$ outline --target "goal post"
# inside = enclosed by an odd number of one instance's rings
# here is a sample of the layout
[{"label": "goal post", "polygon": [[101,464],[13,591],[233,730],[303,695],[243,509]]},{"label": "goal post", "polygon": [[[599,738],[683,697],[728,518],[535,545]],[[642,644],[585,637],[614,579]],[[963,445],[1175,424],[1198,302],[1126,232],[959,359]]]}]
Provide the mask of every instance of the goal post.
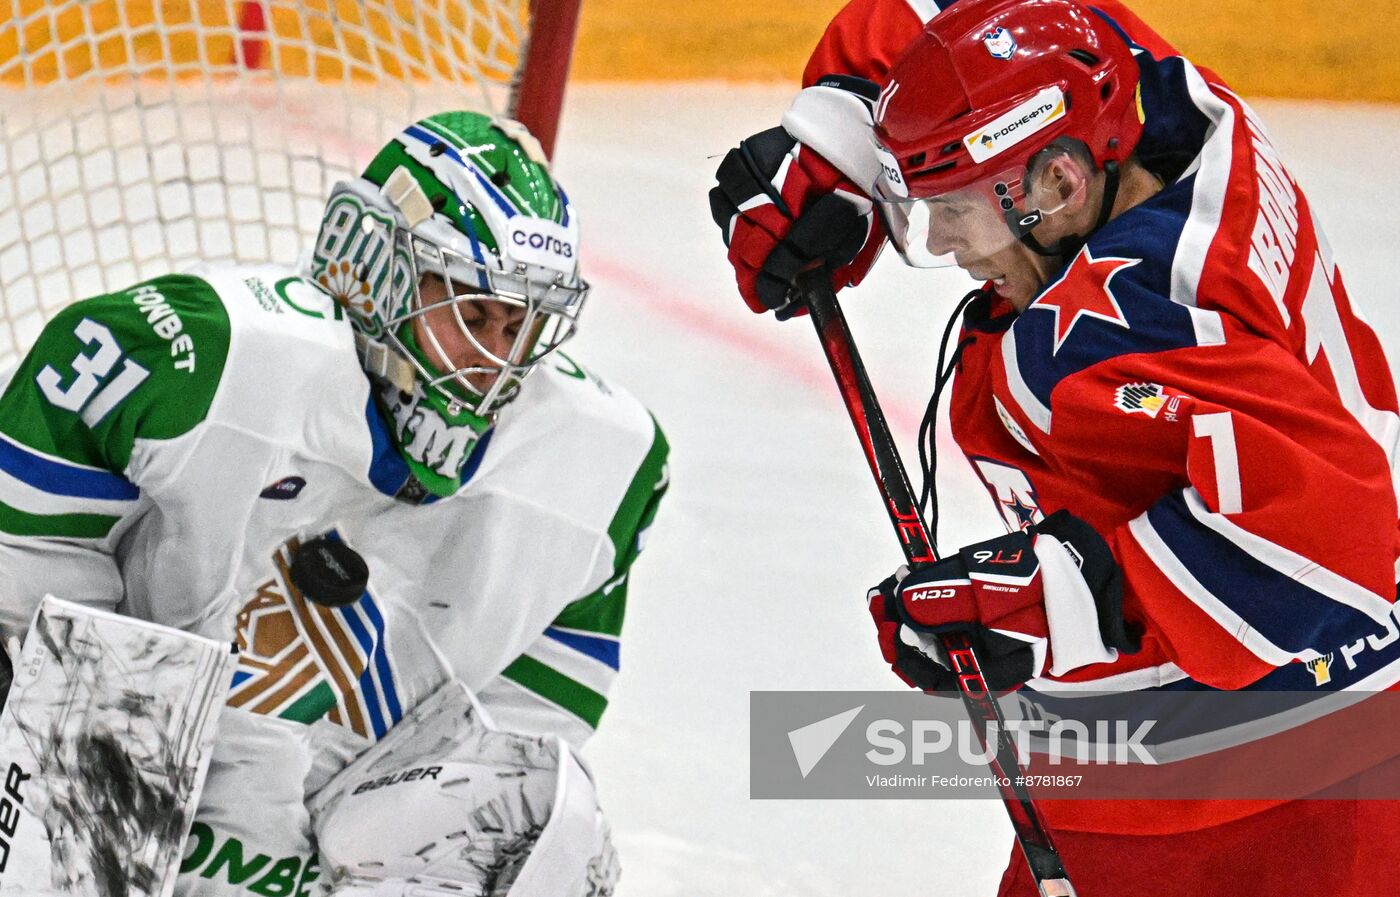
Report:
[{"label": "goal post", "polygon": [[411,120],[451,108],[471,108],[525,121],[548,151],[553,147],[581,0],[4,0],[13,12],[0,26],[0,372],[27,349],[48,317],[71,301],[207,261],[295,263],[314,237],[325,198],[334,182],[357,173],[381,145]]}]

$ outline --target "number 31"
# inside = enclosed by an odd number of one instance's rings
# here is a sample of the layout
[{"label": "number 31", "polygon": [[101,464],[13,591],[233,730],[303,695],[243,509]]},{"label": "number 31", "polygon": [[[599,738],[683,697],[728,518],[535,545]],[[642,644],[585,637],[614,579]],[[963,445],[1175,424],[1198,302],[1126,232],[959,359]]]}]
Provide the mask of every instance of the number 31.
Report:
[{"label": "number 31", "polygon": [[102,387],[102,381],[123,358],[123,351],[108,327],[85,317],[74,330],[74,335],[87,346],[97,348],[90,354],[80,353],[70,364],[77,377],[66,387],[62,386],[63,376],[52,365],[47,365],[36,375],[36,383],[47,400],[59,408],[80,413],[81,419],[90,427],[96,426],[105,416],[126,398],[149,376],[149,371],[129,358],[125,360],[118,375]]}]

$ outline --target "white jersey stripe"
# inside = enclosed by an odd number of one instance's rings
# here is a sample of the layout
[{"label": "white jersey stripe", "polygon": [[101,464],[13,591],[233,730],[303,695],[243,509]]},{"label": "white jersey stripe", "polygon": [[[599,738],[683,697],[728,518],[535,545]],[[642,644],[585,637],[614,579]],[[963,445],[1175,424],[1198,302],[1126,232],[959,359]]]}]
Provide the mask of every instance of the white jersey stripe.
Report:
[{"label": "white jersey stripe", "polygon": [[932,0],[906,0],[906,2],[919,21],[926,24],[941,11],[940,6]]},{"label": "white jersey stripe", "polygon": [[1232,161],[1232,146],[1235,117],[1234,109],[1210,91],[1201,75],[1189,62],[1183,61],[1189,95],[1195,104],[1213,124],[1201,152],[1190,168],[1195,172],[1191,210],[1182,230],[1173,261],[1171,279],[1171,299],[1186,306],[1195,306],[1201,277],[1207,254],[1219,227]]},{"label": "white jersey stripe", "polygon": [[539,662],[602,695],[609,693],[616,672],[606,664],[571,648],[560,642],[545,636],[532,643],[525,653]]},{"label": "white jersey stripe", "polygon": [[1184,670],[1173,663],[1168,662],[1159,666],[1148,667],[1088,680],[1068,682],[1041,678],[1029,680],[1027,686],[1035,691],[1050,694],[1065,692],[1135,691],[1156,688],[1188,678]]},{"label": "white jersey stripe", "polygon": [[1212,311],[1191,306],[1186,306],[1190,314],[1198,346],[1204,347],[1209,346],[1223,345],[1226,341],[1222,319],[1219,313]]}]

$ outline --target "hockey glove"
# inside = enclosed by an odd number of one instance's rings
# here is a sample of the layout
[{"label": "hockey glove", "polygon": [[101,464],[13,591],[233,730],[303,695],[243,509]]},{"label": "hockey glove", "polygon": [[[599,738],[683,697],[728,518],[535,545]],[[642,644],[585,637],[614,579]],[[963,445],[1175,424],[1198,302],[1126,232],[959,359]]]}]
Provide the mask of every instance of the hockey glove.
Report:
[{"label": "hockey glove", "polygon": [[[875,162],[869,138],[870,108],[878,92],[874,83],[850,77],[832,77],[800,93],[781,125],[751,136],[725,156],[716,173],[717,184],[709,193],[712,216],[721,230],[741,294],[753,312],[775,311],[780,320],[804,312],[791,289],[799,272],[822,267],[831,271],[834,289],[861,282],[884,244],[886,232],[866,193],[852,178],[866,178],[864,185],[874,184]],[[810,132],[832,160],[793,134]]]},{"label": "hockey glove", "polygon": [[1134,653],[1140,641],[1122,617],[1122,575],[1106,543],[1086,522],[1060,510],[1025,532],[1018,532],[965,547],[958,554],[904,576],[904,569],[869,592],[868,599],[884,658],[907,684],[929,691],[953,691],[958,687],[936,635],[954,631],[968,632],[981,664],[987,686],[996,691],[1012,690],[1041,675],[1062,675],[1087,664],[1113,662],[1120,652]]}]

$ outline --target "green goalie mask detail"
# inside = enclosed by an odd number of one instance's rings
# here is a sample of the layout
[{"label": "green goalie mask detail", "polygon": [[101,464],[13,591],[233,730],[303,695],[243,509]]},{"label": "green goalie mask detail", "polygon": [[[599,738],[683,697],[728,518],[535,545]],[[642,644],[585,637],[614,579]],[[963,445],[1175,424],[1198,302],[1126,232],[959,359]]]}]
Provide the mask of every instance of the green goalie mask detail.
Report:
[{"label": "green goalie mask detail", "polygon": [[360,178],[337,184],[329,198],[313,255],[311,276],[345,307],[354,326],[366,370],[402,393],[419,395],[411,415],[394,414],[400,447],[423,484],[436,494],[451,494],[468,451],[443,451],[439,441],[416,435],[442,427],[484,432],[540,361],[572,336],[589,287],[578,275],[578,221],[563,190],[555,183],[537,143],[519,123],[469,112],[449,112],[426,118],[406,128],[376,155]]}]

